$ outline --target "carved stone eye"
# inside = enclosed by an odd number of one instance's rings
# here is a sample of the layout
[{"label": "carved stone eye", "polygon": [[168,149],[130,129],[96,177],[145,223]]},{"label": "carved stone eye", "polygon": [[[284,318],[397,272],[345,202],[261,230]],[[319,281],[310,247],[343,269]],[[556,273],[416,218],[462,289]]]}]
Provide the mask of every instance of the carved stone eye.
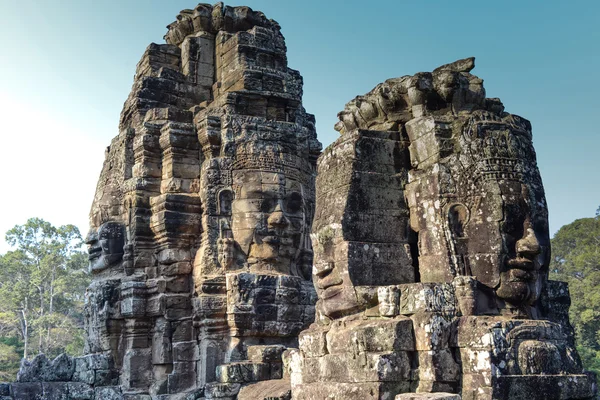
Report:
[{"label": "carved stone eye", "polygon": [[273,211],[275,207],[275,202],[273,199],[269,198],[264,198],[260,200],[259,205],[260,212],[267,213],[269,213]]},{"label": "carved stone eye", "polygon": [[286,212],[290,213],[294,213],[299,212],[302,208],[303,203],[303,199],[301,194],[297,192],[293,192],[287,196],[286,201],[285,208]]}]

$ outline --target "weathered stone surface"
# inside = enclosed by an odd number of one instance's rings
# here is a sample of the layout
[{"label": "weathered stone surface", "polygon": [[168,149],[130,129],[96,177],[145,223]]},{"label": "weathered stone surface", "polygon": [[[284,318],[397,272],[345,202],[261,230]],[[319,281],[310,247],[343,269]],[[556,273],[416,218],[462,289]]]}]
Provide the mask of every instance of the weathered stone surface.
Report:
[{"label": "weathered stone surface", "polygon": [[68,382],[67,384],[69,397],[74,400],[86,400],[93,399],[94,393],[94,389],[89,385],[84,383],[76,382]]},{"label": "weathered stone surface", "polygon": [[568,317],[569,293],[565,283],[548,281],[549,243],[546,201],[532,143],[531,123],[506,111],[499,99],[486,98],[483,80],[472,74],[474,58],[459,60],[430,71],[388,80],[346,104],[335,127],[342,136],[321,154],[314,119],[302,106],[302,76],[288,67],[285,42],[278,23],[247,7],[231,7],[218,3],[181,11],[165,36],[166,44],[150,44],[138,63],[132,88],[121,113],[119,133],[109,145],[90,213],[89,255],[93,281],[86,294],[86,356],[73,358],[62,355],[51,361],[42,354],[21,366],[17,383],[0,386],[0,399],[210,400],[279,399],[592,399],[596,394],[595,377],[583,370]]},{"label": "weathered stone surface", "polygon": [[94,397],[95,399],[112,400],[123,400],[122,392],[120,387],[100,387],[95,389]]},{"label": "weathered stone surface", "polygon": [[28,382],[24,383],[11,383],[11,395],[14,399],[23,400],[28,399],[32,399],[36,400],[39,399],[43,399],[43,388],[42,383],[36,382]]},{"label": "weathered stone surface", "polygon": [[[302,108],[302,78],[298,72],[287,67],[286,46],[278,24],[247,7],[231,7],[218,3],[213,6],[201,4],[193,10],[183,10],[168,28],[164,44],[150,44],[138,64],[132,89],[120,115],[119,134],[109,146],[90,213],[90,232],[88,239],[93,282],[88,291],[86,311],[86,354],[110,356],[120,371],[116,376],[112,366],[76,366],[73,380],[96,386],[115,386],[119,377],[124,395],[174,396],[203,389],[207,383],[221,378],[226,382],[248,382],[283,377],[282,350],[297,343],[297,335],[314,321],[316,296],[311,279],[313,253],[309,236],[314,209],[316,161],[322,147],[316,137],[314,117]],[[239,368],[250,373],[233,374]],[[262,352],[252,346],[266,345]]]},{"label": "weathered stone surface", "polygon": [[243,387],[238,394],[238,400],[291,400],[291,386],[289,380],[281,379],[266,381],[251,384]]},{"label": "weathered stone surface", "polygon": [[60,355],[51,361],[43,354],[38,355],[30,362],[23,360],[17,377],[17,382],[39,382],[44,381],[48,382],[67,381],[72,379],[75,368],[75,362],[73,358],[68,356],[65,354]]},{"label": "weathered stone surface", "polygon": [[42,382],[43,390],[43,398],[46,400],[69,400],[68,384],[64,382]]},{"label": "weathered stone surface", "polygon": [[324,151],[318,161],[316,209],[312,236],[315,252],[313,278],[318,296],[314,325],[299,335],[299,350],[285,352],[294,399],[353,398],[408,398],[489,399],[531,398],[592,399],[596,381],[584,372],[574,346],[573,330],[568,321],[569,291],[563,283],[548,281],[549,239],[546,202],[532,143],[531,124],[525,119],[505,112],[499,99],[486,99],[482,80],[469,72],[474,68],[474,58],[453,62],[429,72],[387,80],[365,95],[356,97],[338,114],[341,137]]},{"label": "weathered stone surface", "polygon": [[461,396],[457,394],[447,393],[407,393],[403,394],[400,394],[395,397],[395,400],[461,400]]}]

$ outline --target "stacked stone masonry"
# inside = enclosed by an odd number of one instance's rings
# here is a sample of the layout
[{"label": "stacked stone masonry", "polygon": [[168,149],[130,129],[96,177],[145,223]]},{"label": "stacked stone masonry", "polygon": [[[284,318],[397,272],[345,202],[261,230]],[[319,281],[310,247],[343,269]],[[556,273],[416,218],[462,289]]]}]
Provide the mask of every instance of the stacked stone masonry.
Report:
[{"label": "stacked stone masonry", "polygon": [[168,400],[333,399],[592,399],[596,392],[595,376],[583,370],[568,317],[569,295],[566,284],[548,280],[549,240],[546,203],[532,143],[531,124],[523,118],[505,112],[501,100],[486,98],[482,80],[471,73],[474,58],[457,61],[430,71],[388,80],[348,103],[338,115],[339,139],[321,153],[313,116],[302,107],[302,76],[287,66],[286,46],[278,23],[247,7],[230,7],[219,3],[182,11],[168,28],[164,44],[150,44],[137,66],[133,86],[120,117],[119,134],[109,145],[90,213],[89,254],[93,281],[87,292],[85,357],[62,356],[50,362],[42,355],[23,363],[16,383],[0,384],[0,399]]}]

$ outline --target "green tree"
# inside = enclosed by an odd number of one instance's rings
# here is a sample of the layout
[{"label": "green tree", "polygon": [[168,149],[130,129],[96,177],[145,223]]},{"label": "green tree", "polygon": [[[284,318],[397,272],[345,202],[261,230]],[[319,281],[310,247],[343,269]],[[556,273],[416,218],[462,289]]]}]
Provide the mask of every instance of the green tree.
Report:
[{"label": "green tree", "polygon": [[600,207],[595,218],[589,218],[579,219],[560,228],[552,240],[552,259],[550,267],[551,278],[568,282],[571,294],[570,320],[574,327],[577,335],[578,350],[586,367],[591,370],[600,373],[600,292],[598,288],[600,284]]},{"label": "green tree", "polygon": [[[17,225],[6,233],[6,240],[13,249],[0,256],[0,345],[3,338],[17,338],[22,344],[22,357],[27,358],[37,353],[46,353],[50,358],[66,351],[74,355],[81,353],[83,340],[82,325],[82,315],[85,289],[89,283],[86,254],[82,249],[82,238],[77,228],[72,225],[55,227],[40,218],[31,218],[23,225]],[[7,349],[0,346],[0,362],[11,354]]]}]

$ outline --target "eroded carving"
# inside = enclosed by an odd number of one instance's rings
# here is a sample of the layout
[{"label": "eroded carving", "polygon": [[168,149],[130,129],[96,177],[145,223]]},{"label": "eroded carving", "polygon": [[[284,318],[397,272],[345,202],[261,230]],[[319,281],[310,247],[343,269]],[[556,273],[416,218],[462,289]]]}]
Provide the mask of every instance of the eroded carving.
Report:
[{"label": "eroded carving", "polygon": [[506,112],[499,99],[486,99],[481,79],[470,73],[474,66],[473,58],[454,62],[427,73],[387,80],[365,95],[356,97],[338,114],[340,138],[324,151],[318,162],[316,211],[312,234],[315,252],[313,279],[319,297],[314,325],[300,334],[300,349],[288,351],[293,399],[317,399],[324,392],[341,399],[428,398],[503,399],[526,395],[530,398],[593,398],[596,383],[584,372],[575,350],[573,334],[566,315],[565,284],[548,281],[549,239],[547,206],[533,148],[530,122]]}]

